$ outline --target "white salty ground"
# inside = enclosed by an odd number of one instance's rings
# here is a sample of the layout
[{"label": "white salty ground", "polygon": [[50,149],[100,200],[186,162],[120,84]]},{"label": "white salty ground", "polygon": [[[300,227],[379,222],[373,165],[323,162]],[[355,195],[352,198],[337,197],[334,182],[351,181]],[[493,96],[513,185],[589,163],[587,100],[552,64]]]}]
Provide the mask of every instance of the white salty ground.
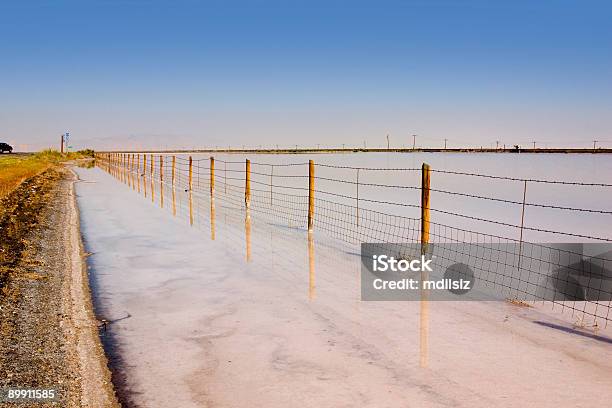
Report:
[{"label": "white salty ground", "polygon": [[103,316],[110,320],[132,316],[110,324],[109,328],[116,340],[131,401],[142,407],[427,407],[450,406],[481,407],[580,407],[607,406],[612,390],[612,344],[609,331],[601,330],[595,339],[588,330],[565,331],[535,323],[544,322],[573,330],[567,317],[545,308],[525,308],[502,302],[430,302],[428,368],[419,367],[419,302],[360,302],[359,297],[359,260],[356,249],[316,236],[314,277],[309,270],[307,243],[304,231],[269,225],[252,215],[251,260],[246,262],[243,215],[217,210],[216,239],[211,241],[207,218],[197,212],[195,226],[190,227],[181,206],[176,217],[136,192],[99,169],[77,169],[84,182],[77,185],[82,230],[87,251],[94,253],[89,260]]}]

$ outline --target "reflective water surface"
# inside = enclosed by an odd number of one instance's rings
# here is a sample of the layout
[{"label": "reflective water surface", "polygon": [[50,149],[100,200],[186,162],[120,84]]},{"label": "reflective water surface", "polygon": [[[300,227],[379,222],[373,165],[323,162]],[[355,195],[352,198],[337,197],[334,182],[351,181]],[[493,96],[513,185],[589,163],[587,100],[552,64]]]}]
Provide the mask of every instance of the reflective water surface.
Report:
[{"label": "reflective water surface", "polygon": [[568,327],[568,317],[540,307],[522,307],[505,302],[360,302],[359,246],[305,229],[300,206],[275,212],[245,210],[244,196],[221,193],[229,186],[217,182],[213,200],[209,191],[178,188],[152,171],[146,175],[109,173],[99,169],[77,169],[80,178],[94,183],[81,183],[76,186],[86,249],[94,254],[88,259],[99,313],[111,321],[130,315],[108,326],[117,358],[116,370],[123,377],[122,394],[128,403],[149,407],[252,406],[346,407],[465,406],[525,406],[526,399],[538,408],[602,404],[607,401],[612,384],[612,347],[602,331],[592,338],[553,328]]}]

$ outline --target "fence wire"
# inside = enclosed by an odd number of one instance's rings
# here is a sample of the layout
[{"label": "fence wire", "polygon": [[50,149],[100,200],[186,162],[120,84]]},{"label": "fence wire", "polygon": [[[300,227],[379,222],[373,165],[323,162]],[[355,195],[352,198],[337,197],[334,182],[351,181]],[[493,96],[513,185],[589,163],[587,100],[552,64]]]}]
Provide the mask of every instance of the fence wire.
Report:
[{"label": "fence wire", "polygon": [[[597,197],[612,193],[612,184],[510,177],[457,171],[431,169],[432,174],[441,177],[432,180],[431,200],[430,243],[466,244],[476,277],[513,300],[528,302],[547,302],[556,307],[576,313],[581,319],[588,318],[593,325],[607,324],[611,318],[612,277],[608,271],[612,262],[612,252],[593,256],[553,282],[554,293],[543,296],[541,269],[562,268],[565,258],[580,255],[551,246],[546,242],[612,242],[612,209],[584,207],[556,202],[555,195],[576,198],[573,188],[584,189]],[[421,168],[384,168],[315,164],[314,181],[314,230],[351,244],[366,242],[381,243],[419,243],[421,238]],[[244,161],[230,161],[215,159],[213,176],[210,158],[135,153],[117,154],[100,153],[95,156],[98,166],[155,199],[154,180],[173,190],[178,189],[209,199],[212,195],[223,206],[241,211],[245,208],[247,171]],[[250,162],[249,211],[288,227],[306,230],[308,226],[309,204],[309,163],[272,163]],[[532,186],[555,188],[552,194],[554,202],[544,202],[529,198]],[[600,229],[605,234],[594,234],[580,223],[585,217],[596,217],[591,225],[608,226]],[[437,256],[449,261],[467,255],[444,248]],[[536,212],[529,220],[556,224],[552,226],[526,222],[525,211]],[[510,244],[510,254],[494,249],[493,245]],[[577,293],[574,275],[580,275],[581,294]],[[476,186],[479,192],[458,190],[465,185]],[[460,179],[447,182],[448,186],[436,187],[449,177]],[[559,216],[568,228],[557,227]],[[463,179],[478,179],[477,184],[470,184]],[[516,257],[518,247],[519,265],[508,256]],[[486,211],[480,210],[486,205],[495,206]],[[500,189],[497,183],[509,183]],[[547,192],[535,197],[549,197]],[[487,211],[495,217],[482,215]]]}]

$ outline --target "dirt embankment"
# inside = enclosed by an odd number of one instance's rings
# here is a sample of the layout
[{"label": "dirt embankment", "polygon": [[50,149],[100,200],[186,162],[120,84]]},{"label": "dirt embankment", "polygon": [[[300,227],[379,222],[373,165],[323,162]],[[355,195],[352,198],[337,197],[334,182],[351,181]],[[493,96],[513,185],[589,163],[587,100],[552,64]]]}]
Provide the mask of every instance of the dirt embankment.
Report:
[{"label": "dirt embankment", "polygon": [[74,173],[64,167],[54,167],[37,176],[27,180],[0,201],[0,388],[54,388],[59,390],[59,402],[43,404],[31,402],[33,406],[92,407],[116,407],[116,403],[105,358],[98,338],[97,325],[92,312],[87,276],[82,256],[82,248],[78,224],[78,214],[73,191]]}]

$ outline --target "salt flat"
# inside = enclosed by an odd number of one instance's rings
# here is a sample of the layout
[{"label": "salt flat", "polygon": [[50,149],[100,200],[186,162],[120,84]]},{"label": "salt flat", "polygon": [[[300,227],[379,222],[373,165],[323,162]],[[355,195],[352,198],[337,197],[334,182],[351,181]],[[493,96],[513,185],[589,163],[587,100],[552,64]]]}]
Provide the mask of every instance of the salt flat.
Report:
[{"label": "salt flat", "polygon": [[305,231],[265,220],[252,213],[248,229],[243,212],[223,208],[219,201],[214,226],[215,240],[211,240],[209,201],[196,203],[194,226],[189,225],[184,196],[178,204],[177,215],[173,217],[167,191],[165,209],[160,208],[158,189],[153,200],[99,169],[76,169],[83,182],[76,184],[82,231],[87,251],[91,252],[88,262],[99,315],[109,320],[107,342],[112,343],[117,372],[125,379],[122,391],[134,405],[150,407],[412,407],[464,406],[469,407],[586,407],[608,405],[612,383],[612,343],[608,329],[595,333],[572,329],[571,318],[544,307],[519,307],[506,302],[430,302],[427,367],[420,367],[419,302],[360,302],[358,247],[341,243],[315,232],[312,269]]}]

